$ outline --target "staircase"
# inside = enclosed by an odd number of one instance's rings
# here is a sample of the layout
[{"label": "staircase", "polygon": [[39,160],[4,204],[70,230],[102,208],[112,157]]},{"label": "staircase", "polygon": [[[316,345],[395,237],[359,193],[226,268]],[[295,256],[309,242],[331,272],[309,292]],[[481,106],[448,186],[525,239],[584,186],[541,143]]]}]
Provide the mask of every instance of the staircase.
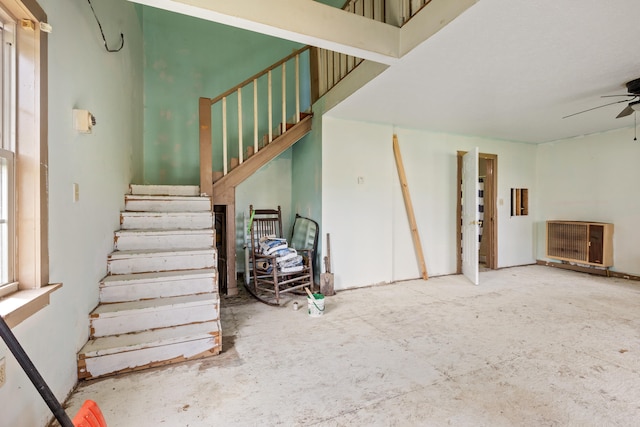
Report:
[{"label": "staircase", "polygon": [[201,197],[198,186],[152,186],[130,185],[130,194],[125,195],[125,210],[120,216],[121,229],[115,232],[114,251],[107,258],[107,275],[100,283],[100,303],[90,315],[90,339],[78,354],[78,378],[90,379],[215,355],[221,351],[220,301],[217,283],[217,258],[210,197]]}]

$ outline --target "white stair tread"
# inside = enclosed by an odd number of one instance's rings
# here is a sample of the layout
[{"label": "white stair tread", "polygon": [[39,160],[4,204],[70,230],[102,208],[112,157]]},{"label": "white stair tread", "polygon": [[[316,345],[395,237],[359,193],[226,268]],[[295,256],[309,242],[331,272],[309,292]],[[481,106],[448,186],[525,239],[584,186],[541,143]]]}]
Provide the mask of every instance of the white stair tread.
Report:
[{"label": "white stair tread", "polygon": [[165,328],[135,333],[124,334],[113,336],[96,338],[88,341],[80,353],[86,357],[93,357],[151,347],[201,339],[210,337],[212,333],[220,333],[220,327],[219,322],[215,321],[199,323]]},{"label": "white stair tread", "polygon": [[167,212],[145,211],[121,211],[121,215],[133,217],[172,217],[195,216],[212,216],[211,211],[185,211]]},{"label": "white stair tread", "polygon": [[145,258],[155,256],[163,257],[168,256],[177,256],[198,255],[214,253],[216,249],[212,248],[204,248],[194,249],[188,248],[190,249],[175,249],[163,250],[157,249],[135,250],[130,250],[114,251],[108,255],[108,260],[127,259],[141,257]]},{"label": "white stair tread", "polygon": [[143,200],[166,201],[200,201],[204,200],[207,201],[211,198],[207,196],[200,196],[178,195],[147,195],[129,194],[125,196],[125,200]]},{"label": "white stair tread", "polygon": [[185,195],[200,196],[200,187],[196,185],[152,185],[134,184],[130,184],[130,194],[147,195]]},{"label": "white stair tread", "polygon": [[213,234],[213,229],[126,229],[122,230],[118,230],[115,232],[116,236],[133,235],[188,235]]},{"label": "white stair tread", "polygon": [[105,276],[100,282],[106,286],[115,286],[123,284],[129,284],[133,281],[140,281],[149,282],[169,280],[183,280],[199,278],[215,277],[216,270],[212,268],[202,269],[172,271],[125,274],[113,275]]},{"label": "white stair tread", "polygon": [[102,318],[118,316],[130,311],[147,311],[152,310],[156,311],[166,309],[171,309],[177,306],[199,306],[219,302],[219,297],[217,293],[201,294],[152,299],[108,304],[101,304],[96,307],[91,314],[92,317],[98,317]]}]

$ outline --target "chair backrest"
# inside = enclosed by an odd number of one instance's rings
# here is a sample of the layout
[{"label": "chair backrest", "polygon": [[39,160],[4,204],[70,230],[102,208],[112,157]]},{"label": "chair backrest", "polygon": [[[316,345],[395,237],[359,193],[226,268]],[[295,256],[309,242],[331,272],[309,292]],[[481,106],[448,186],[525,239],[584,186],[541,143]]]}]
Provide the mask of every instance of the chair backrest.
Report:
[{"label": "chair backrest", "polygon": [[277,209],[254,209],[252,204],[250,206],[249,229],[251,237],[251,247],[254,251],[258,246],[260,238],[264,236],[273,236],[281,238],[283,237],[282,230],[281,209],[279,205]]},{"label": "chair backrest", "polygon": [[298,249],[312,249],[314,254],[313,259],[313,264],[314,272],[319,272],[317,265],[317,250],[319,227],[317,222],[308,218],[296,214],[291,234],[290,245],[293,248]]},{"label": "chair backrest", "polygon": [[74,427],[107,427],[106,422],[99,407],[98,407],[97,403],[91,400],[86,400],[76,415],[73,419]]},{"label": "chair backrest", "polygon": [[296,214],[292,230],[290,242],[292,247],[298,249],[313,249],[315,254],[317,250],[318,229],[319,229],[317,222],[308,218]]}]

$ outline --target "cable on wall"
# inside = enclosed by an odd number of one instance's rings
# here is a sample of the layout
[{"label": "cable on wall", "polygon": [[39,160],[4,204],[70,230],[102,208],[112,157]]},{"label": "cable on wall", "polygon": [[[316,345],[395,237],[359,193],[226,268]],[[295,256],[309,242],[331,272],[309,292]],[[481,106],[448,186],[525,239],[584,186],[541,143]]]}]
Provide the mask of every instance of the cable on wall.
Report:
[{"label": "cable on wall", "polygon": [[123,33],[120,33],[121,38],[121,42],[120,46],[116,49],[111,49],[108,47],[104,32],[100,22],[98,18],[91,2],[91,0],[87,0],[90,6],[92,11],[100,30],[104,43],[105,49],[109,52],[113,53],[114,52],[118,52],[123,48],[124,44],[124,38]]}]

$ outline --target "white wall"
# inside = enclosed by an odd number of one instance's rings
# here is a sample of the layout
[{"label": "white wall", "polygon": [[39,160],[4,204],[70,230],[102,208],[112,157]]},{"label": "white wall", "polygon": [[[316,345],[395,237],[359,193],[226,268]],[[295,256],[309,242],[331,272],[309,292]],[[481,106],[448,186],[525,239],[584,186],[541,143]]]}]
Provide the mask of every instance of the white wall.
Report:
[{"label": "white wall", "polygon": [[[63,288],[51,294],[51,304],[12,330],[60,401],[64,401],[76,382],[76,353],[88,338],[88,314],[98,303],[98,281],[106,274],[106,256],[113,248],[113,231],[119,228],[119,213],[128,184],[137,177],[141,177],[142,107],[142,33],[133,4],[123,0],[96,0],[92,2],[101,21],[110,46],[118,45],[121,31],[125,37],[125,46],[120,53],[106,53],[100,33],[88,3],[71,0],[39,0],[54,30],[49,39],[49,213],[50,282],[63,282]],[[7,348],[0,344],[0,357],[5,356],[7,361],[7,382],[0,390],[2,406],[1,425],[16,427],[44,426],[52,415]],[[71,113],[73,108],[89,109],[98,121],[91,135],[80,135],[72,130]],[[79,183],[81,201],[72,203],[72,183]]]},{"label": "white wall", "polygon": [[[323,116],[323,133],[322,224],[324,233],[331,233],[333,266],[336,290],[419,277],[420,272],[412,241],[392,149],[393,126],[349,121]],[[535,145],[524,144],[399,128],[395,131],[398,136],[410,191],[429,275],[433,276],[456,273],[456,203],[457,151],[480,147],[480,152],[498,155],[498,267],[535,263],[533,216],[511,218],[509,209],[510,187],[528,188],[532,197],[536,194],[535,181]],[[358,176],[363,178],[362,184],[358,184]],[[535,211],[536,206],[532,204],[529,211]]]},{"label": "white wall", "polygon": [[540,208],[536,217],[537,225],[537,256],[542,259],[545,255],[545,220],[577,220],[607,222],[614,223],[614,270],[636,275],[640,274],[640,247],[638,243],[638,225],[640,221],[640,142],[634,140],[633,128],[625,129],[539,145],[537,155],[537,170]]}]

